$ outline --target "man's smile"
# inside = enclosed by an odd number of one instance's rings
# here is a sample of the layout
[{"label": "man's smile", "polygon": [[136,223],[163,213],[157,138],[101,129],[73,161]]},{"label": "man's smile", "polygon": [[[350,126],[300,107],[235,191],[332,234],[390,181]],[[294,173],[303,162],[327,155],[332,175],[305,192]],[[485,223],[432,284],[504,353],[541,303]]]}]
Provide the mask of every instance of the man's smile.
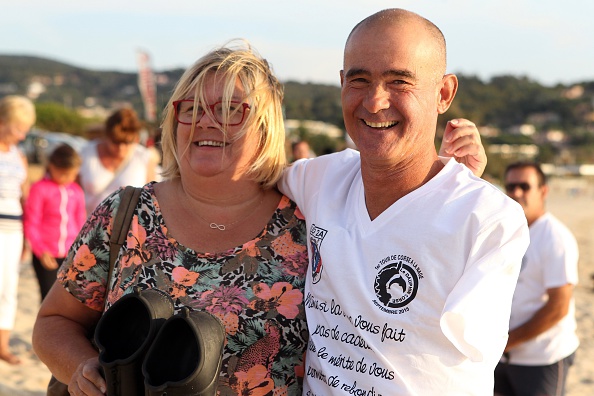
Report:
[{"label": "man's smile", "polygon": [[396,121],[377,122],[373,122],[365,120],[362,121],[368,126],[374,128],[390,128],[398,124],[398,122]]}]

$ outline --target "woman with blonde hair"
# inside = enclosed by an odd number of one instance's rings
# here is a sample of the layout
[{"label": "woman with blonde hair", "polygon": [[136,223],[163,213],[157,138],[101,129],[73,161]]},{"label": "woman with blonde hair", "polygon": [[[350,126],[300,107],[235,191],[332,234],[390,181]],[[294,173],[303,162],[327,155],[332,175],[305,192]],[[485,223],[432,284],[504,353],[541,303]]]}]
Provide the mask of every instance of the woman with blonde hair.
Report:
[{"label": "woman with blonde hair", "polygon": [[42,304],[33,335],[34,348],[58,380],[67,383],[72,394],[98,394],[108,385],[98,372],[101,362],[86,335],[98,321],[102,313],[135,288],[161,290],[170,297],[178,314],[184,308],[213,314],[224,328],[225,336],[221,368],[217,372],[216,381],[220,395],[259,394],[301,395],[302,370],[307,334],[303,305],[303,290],[307,259],[305,224],[297,206],[274,188],[286,164],[285,137],[281,108],[283,90],[267,62],[244,42],[235,47],[225,46],[211,51],[185,72],[178,83],[166,108],[163,124],[163,181],[144,185],[126,242],[122,248],[110,284],[106,284],[112,214],[119,204],[119,194],[112,194],[94,210],[59,271],[58,280]]},{"label": "woman with blonde hair", "polygon": [[9,337],[15,321],[17,304],[17,292],[19,272],[19,266],[23,250],[23,228],[22,224],[23,202],[26,197],[28,185],[27,176],[27,158],[17,149],[17,143],[23,140],[35,122],[36,118],[34,104],[28,99],[21,96],[8,96],[0,99],[0,272],[0,359],[12,364],[18,364],[21,360],[9,351]]}]

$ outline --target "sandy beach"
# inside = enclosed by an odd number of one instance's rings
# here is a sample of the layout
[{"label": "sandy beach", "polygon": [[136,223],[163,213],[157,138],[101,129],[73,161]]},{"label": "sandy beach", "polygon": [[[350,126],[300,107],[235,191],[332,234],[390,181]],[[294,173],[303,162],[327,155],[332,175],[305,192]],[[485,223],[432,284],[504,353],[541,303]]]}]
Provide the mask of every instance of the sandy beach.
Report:
[{"label": "sandy beach", "polygon": [[[577,353],[575,364],[570,370],[567,389],[567,396],[594,396],[594,326],[594,280],[592,276],[594,272],[594,183],[587,184],[583,182],[570,179],[560,179],[551,181],[551,193],[548,200],[548,209],[569,227],[576,237],[580,250],[580,282],[575,290],[577,318],[581,345]],[[31,345],[31,334],[40,300],[38,288],[30,261],[26,260],[22,264],[19,288],[19,307],[16,320],[16,326],[12,334],[11,344],[13,351],[23,360],[20,366],[11,366],[0,360],[0,396],[43,396],[51,374],[35,355]]]}]

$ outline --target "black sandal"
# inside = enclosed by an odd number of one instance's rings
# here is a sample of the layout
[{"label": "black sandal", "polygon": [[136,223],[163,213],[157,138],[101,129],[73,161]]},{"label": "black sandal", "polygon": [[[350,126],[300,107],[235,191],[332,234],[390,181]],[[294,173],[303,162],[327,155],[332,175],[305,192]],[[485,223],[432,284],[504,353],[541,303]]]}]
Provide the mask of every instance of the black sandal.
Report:
[{"label": "black sandal", "polygon": [[142,375],[142,366],[146,353],[162,325],[174,314],[173,300],[165,293],[156,289],[141,290],[137,285],[133,292],[124,296],[114,303],[103,315],[98,322],[95,333],[95,342],[99,350],[99,362],[104,372],[108,396],[123,395],[129,396],[144,395],[144,379]]},{"label": "black sandal", "polygon": [[216,394],[222,362],[222,355],[226,335],[224,327],[218,318],[207,312],[199,311],[192,311],[187,307],[183,307],[181,312],[167,320],[160,330],[146,356],[142,369],[145,380],[146,396],[166,395],[171,396],[212,396]]}]

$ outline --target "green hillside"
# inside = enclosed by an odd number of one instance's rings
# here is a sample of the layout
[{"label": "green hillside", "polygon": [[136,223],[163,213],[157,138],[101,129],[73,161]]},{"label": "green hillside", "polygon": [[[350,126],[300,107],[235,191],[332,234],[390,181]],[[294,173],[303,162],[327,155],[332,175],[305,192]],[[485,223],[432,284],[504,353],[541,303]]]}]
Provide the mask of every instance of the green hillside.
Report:
[{"label": "green hillside", "polygon": [[[571,85],[544,86],[526,76],[497,76],[486,82],[474,76],[459,75],[459,88],[457,96],[450,110],[440,118],[441,125],[448,119],[456,117],[468,118],[480,126],[485,144],[536,144],[539,148],[539,159],[545,161],[563,161],[571,163],[594,163],[594,81]],[[35,99],[38,108],[48,102],[53,106],[59,105],[70,111],[80,113],[80,109],[91,109],[102,108],[108,111],[125,103],[133,106],[139,113],[143,113],[136,73],[90,70],[43,58],[27,56],[0,55],[0,96],[11,94],[25,94],[32,89],[39,94]],[[285,85],[284,111],[287,119],[320,120],[343,128],[340,100],[340,90],[338,86],[287,81]],[[156,72],[158,110],[162,109],[183,69]],[[531,133],[523,133],[522,124],[529,124]]]}]

